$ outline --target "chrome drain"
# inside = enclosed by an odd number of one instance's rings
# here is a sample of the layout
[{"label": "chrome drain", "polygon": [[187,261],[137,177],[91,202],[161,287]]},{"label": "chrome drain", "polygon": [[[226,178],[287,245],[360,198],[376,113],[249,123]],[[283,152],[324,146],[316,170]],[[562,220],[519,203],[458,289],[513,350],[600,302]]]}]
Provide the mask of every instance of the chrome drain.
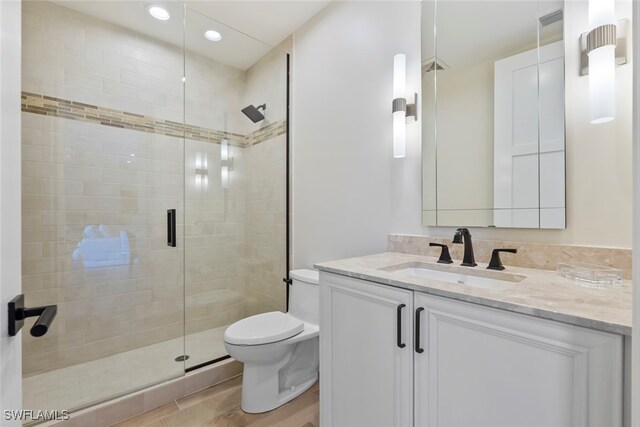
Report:
[{"label": "chrome drain", "polygon": [[173,359],[177,362],[183,362],[189,359],[190,356],[188,355],[181,355]]}]

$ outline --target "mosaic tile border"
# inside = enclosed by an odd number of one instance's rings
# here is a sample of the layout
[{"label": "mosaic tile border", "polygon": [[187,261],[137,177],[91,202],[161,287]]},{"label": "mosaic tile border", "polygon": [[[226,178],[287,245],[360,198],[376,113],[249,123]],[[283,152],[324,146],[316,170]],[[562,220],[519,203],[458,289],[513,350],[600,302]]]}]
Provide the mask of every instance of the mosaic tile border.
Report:
[{"label": "mosaic tile border", "polygon": [[24,112],[68,119],[119,128],[194,140],[219,144],[222,139],[228,140],[231,145],[243,147],[249,145],[254,145],[280,135],[286,133],[286,120],[277,121],[247,135],[206,128],[168,120],[159,119],[134,113],[112,109],[75,101],[27,92],[23,91],[21,95],[21,108]]},{"label": "mosaic tile border", "polygon": [[[492,250],[496,248],[518,248],[518,253],[514,255],[509,254],[502,256],[504,265],[555,271],[558,262],[582,262],[622,269],[625,280],[631,278],[632,250],[626,249],[610,248],[538,243],[473,239],[474,251],[476,261],[488,263],[491,257]],[[393,252],[427,256],[439,256],[439,247],[429,247],[430,242],[448,244],[451,255],[456,260],[462,259],[463,253],[463,245],[453,245],[450,238],[432,237],[428,236],[389,234],[388,239],[388,251]]]},{"label": "mosaic tile border", "polygon": [[268,125],[245,136],[245,144],[249,146],[257,144],[281,135],[286,134],[287,130],[287,126],[286,120],[283,120],[275,122],[268,124]]}]

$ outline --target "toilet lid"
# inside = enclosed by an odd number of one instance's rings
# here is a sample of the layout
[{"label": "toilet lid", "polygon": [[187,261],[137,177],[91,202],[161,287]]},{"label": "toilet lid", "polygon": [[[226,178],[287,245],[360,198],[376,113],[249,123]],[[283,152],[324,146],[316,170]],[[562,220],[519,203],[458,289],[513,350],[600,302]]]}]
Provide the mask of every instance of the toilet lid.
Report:
[{"label": "toilet lid", "polygon": [[303,322],[289,315],[279,312],[269,312],[252,316],[241,320],[233,324],[227,328],[224,334],[224,341],[230,344],[241,345],[254,345],[265,344],[280,341],[296,335],[303,331],[304,327]]}]

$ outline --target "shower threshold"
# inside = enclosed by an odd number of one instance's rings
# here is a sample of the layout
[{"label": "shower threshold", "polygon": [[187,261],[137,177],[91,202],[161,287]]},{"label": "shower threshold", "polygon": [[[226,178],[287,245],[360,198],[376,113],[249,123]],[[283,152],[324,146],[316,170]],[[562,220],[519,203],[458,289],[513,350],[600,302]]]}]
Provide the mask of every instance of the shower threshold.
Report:
[{"label": "shower threshold", "polygon": [[[145,388],[158,383],[184,375],[185,369],[203,364],[227,355],[222,339],[227,325],[204,331],[113,355],[100,359],[33,375],[23,378],[23,409],[44,410],[76,410]],[[176,362],[176,356],[184,353],[185,346],[190,357],[186,362]]]}]

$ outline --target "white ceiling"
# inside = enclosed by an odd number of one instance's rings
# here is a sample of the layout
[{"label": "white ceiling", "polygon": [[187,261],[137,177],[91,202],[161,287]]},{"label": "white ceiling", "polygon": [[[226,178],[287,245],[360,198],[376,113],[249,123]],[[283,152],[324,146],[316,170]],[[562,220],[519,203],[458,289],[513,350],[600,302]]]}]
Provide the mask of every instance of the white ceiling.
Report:
[{"label": "white ceiling", "polygon": [[331,0],[282,0],[278,1],[270,0],[225,0],[221,1],[193,0],[187,0],[188,7],[203,14],[226,24],[244,33],[273,46],[278,44],[293,32],[299,28],[327,5]]},{"label": "white ceiling", "polygon": [[[189,1],[186,16],[186,31],[184,42],[188,50],[214,60],[243,70],[247,69],[295,30],[301,26],[326,5],[329,1],[246,1],[242,0],[230,1],[201,1]],[[169,0],[138,0],[120,1],[98,0],[52,0],[57,4],[76,11],[145,35],[182,48],[183,42],[184,2]],[[170,11],[171,19],[167,21],[159,21],[149,15],[146,7],[150,4],[158,4]],[[212,42],[204,38],[203,33],[210,28],[221,33],[223,38],[218,42]]]},{"label": "white ceiling", "polygon": [[[437,57],[452,69],[459,68],[488,61],[493,61],[535,47],[537,39],[538,18],[563,7],[563,0],[551,0],[538,2],[529,0],[514,1],[502,0],[493,1],[479,0],[439,0],[437,10]],[[423,61],[434,57],[433,12],[434,2],[423,2],[422,20],[422,53]],[[541,29],[541,39],[561,37],[564,22],[560,21]]]}]

